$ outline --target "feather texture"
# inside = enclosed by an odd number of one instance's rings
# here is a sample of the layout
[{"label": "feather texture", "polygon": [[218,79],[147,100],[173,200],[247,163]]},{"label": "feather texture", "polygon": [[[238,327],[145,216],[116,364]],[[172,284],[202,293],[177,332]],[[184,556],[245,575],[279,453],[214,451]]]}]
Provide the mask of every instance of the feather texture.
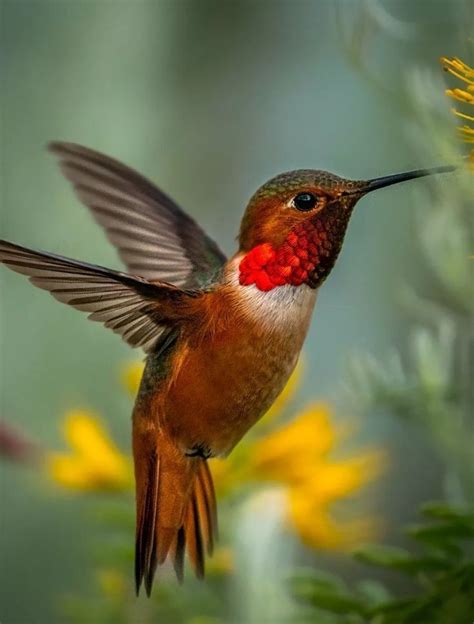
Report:
[{"label": "feather texture", "polygon": [[136,528],[135,578],[137,595],[143,582],[146,593],[150,595],[156,568],[168,558],[173,564],[178,580],[182,582],[184,575],[184,559],[186,550],[191,565],[198,579],[204,577],[206,549],[210,555],[216,536],[217,527],[214,491],[211,474],[205,459],[186,456],[162,430],[146,422],[149,406],[146,402],[136,404],[133,417],[133,444],[135,465],[137,522]]},{"label": "feather texture", "polygon": [[13,270],[27,276],[34,285],[48,291],[58,300],[82,311],[88,312],[91,320],[102,322],[107,327],[120,335],[131,347],[141,347],[148,352],[172,325],[178,322],[176,315],[177,305],[184,298],[189,298],[193,295],[168,284],[153,284],[143,279],[102,267],[73,260],[52,254],[36,251],[5,241],[0,241],[0,261]]},{"label": "feather texture", "polygon": [[72,184],[80,200],[90,209],[96,220],[105,230],[109,239],[116,247],[121,258],[130,272],[151,280],[165,281],[187,288],[195,288],[206,284],[227,260],[218,247],[188,215],[172,200],[152,183],[132,169],[102,154],[76,144],[55,142],[48,147],[60,160],[61,169],[66,177]]}]

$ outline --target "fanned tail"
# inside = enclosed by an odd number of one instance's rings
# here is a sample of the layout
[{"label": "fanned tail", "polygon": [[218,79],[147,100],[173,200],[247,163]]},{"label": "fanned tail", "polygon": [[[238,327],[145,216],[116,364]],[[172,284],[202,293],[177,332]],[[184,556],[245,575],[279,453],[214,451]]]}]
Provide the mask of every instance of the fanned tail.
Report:
[{"label": "fanned tail", "polygon": [[178,580],[182,583],[184,576],[184,555],[187,547],[188,556],[197,578],[203,578],[205,573],[205,554],[212,555],[215,541],[218,533],[216,503],[212,477],[206,459],[195,459],[197,466],[192,492],[186,508],[183,524],[178,531],[171,545],[170,554]]},{"label": "fanned tail", "polygon": [[205,554],[212,554],[217,532],[216,504],[212,479],[206,460],[198,457],[187,457],[165,436],[154,431],[146,434],[134,432],[134,449],[137,495],[137,509],[135,573],[137,595],[143,581],[148,597],[151,592],[156,567],[164,563],[168,556],[172,561],[178,580],[182,582],[184,575],[184,557],[186,551],[197,578],[203,578],[205,570]]}]

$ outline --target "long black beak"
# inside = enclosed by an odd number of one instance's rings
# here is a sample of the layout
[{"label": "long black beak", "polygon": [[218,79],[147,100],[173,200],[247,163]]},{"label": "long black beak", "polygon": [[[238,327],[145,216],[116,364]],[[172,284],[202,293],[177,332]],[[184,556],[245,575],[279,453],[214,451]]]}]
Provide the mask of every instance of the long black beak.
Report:
[{"label": "long black beak", "polygon": [[421,169],[382,177],[369,180],[359,189],[359,192],[366,193],[406,181],[417,178],[436,174],[447,173],[455,171],[456,167],[447,165],[429,169]]}]

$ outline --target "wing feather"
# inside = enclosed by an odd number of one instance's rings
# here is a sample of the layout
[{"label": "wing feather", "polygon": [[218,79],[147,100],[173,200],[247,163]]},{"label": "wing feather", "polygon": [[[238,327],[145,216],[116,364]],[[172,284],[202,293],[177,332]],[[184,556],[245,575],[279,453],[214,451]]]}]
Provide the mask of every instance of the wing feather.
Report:
[{"label": "wing feather", "polygon": [[121,258],[130,272],[152,281],[157,280],[169,282],[177,286],[195,288],[209,282],[227,260],[218,247],[190,217],[172,200],[148,180],[132,169],[107,156],[76,144],[55,142],[48,147],[60,160],[60,166],[67,179],[72,183],[78,197],[91,211],[97,222],[104,228],[109,239],[116,247]]},{"label": "wing feather", "polygon": [[142,347],[146,351],[150,350],[172,325],[178,323],[178,317],[175,313],[176,305],[185,298],[193,297],[194,293],[186,292],[169,284],[152,284],[146,280],[116,271],[47,253],[34,251],[6,241],[0,241],[0,261],[13,270],[27,276],[34,285],[50,292],[56,299],[77,309],[89,313],[90,320],[99,321],[119,335],[133,347]]}]

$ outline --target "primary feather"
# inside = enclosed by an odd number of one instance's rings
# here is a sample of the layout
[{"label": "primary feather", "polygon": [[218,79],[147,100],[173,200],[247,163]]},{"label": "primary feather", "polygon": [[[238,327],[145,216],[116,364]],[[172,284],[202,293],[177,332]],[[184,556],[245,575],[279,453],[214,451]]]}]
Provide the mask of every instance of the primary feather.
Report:
[{"label": "primary feather", "polygon": [[73,260],[57,255],[32,250],[0,239],[0,261],[11,269],[27,276],[34,285],[50,292],[57,300],[89,313],[89,319],[103,323],[121,336],[131,347],[141,347],[146,351],[152,349],[156,344],[178,320],[178,302],[195,295],[168,284],[153,284],[142,278],[90,264]]},{"label": "primary feather", "polygon": [[151,182],[134,170],[103,154],[75,144],[55,142],[48,147],[60,160],[61,169],[74,188],[79,198],[91,211],[98,223],[104,228],[109,239],[116,247],[121,258],[130,272],[151,280],[165,281],[186,288],[196,288],[208,283],[225,263],[226,258],[214,241],[170,198]]}]

